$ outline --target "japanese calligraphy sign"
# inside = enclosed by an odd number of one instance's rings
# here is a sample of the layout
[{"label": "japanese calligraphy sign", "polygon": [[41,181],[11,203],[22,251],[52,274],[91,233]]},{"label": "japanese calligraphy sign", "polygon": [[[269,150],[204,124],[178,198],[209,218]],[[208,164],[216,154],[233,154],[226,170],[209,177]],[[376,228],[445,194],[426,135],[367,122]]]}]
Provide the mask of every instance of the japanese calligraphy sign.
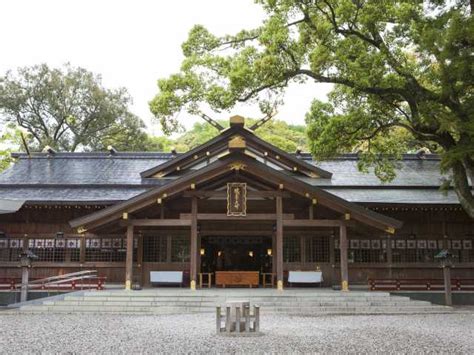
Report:
[{"label": "japanese calligraphy sign", "polygon": [[246,183],[227,183],[227,216],[246,216],[247,192],[247,187]]}]

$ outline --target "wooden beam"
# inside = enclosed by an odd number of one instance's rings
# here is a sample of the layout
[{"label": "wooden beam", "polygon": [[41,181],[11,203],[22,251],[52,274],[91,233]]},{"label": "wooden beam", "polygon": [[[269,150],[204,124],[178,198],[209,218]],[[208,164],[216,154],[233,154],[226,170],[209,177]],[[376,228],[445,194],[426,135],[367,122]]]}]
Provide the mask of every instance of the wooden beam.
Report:
[{"label": "wooden beam", "polygon": [[340,252],[341,274],[341,291],[349,291],[348,284],[348,246],[347,233],[347,229],[345,225],[341,225],[339,228],[340,240]]},{"label": "wooden beam", "polygon": [[[197,213],[197,220],[264,220],[275,221],[277,218],[277,214],[271,214],[266,213],[260,214],[248,214],[245,216],[227,216],[226,214],[214,213]],[[188,220],[192,219],[192,214],[180,213],[180,219],[184,220]],[[290,220],[294,219],[294,214],[283,214],[282,217],[286,220]]]},{"label": "wooden beam", "polygon": [[335,227],[350,224],[341,220],[326,220],[322,219],[322,220],[315,219],[311,220],[299,219],[284,219],[282,224],[286,227]]},{"label": "wooden beam", "polygon": [[191,226],[191,219],[136,219],[128,221],[120,221],[120,226],[154,226]]},{"label": "wooden beam", "polygon": [[196,289],[197,277],[197,270],[198,236],[197,225],[198,205],[198,201],[197,197],[193,197],[191,204],[191,236],[190,240],[191,244],[190,251],[191,256],[190,259],[190,287],[193,291]]},{"label": "wooden beam", "polygon": [[[201,190],[199,191],[187,191],[183,193],[183,197],[188,197],[209,198],[216,197],[227,198],[227,191],[225,190],[211,191]],[[279,196],[288,198],[292,197],[290,193],[286,191],[259,191],[247,190],[247,198],[273,198]]]},{"label": "wooden beam", "polygon": [[278,290],[283,290],[283,210],[282,197],[277,197],[276,200],[276,245],[277,253],[276,258],[277,282],[277,286]]},{"label": "wooden beam", "polygon": [[126,256],[125,289],[127,290],[131,290],[133,271],[133,237],[134,227],[132,226],[128,226],[127,228],[126,239]]},{"label": "wooden beam", "polygon": [[244,236],[253,237],[257,236],[268,237],[272,237],[273,233],[271,230],[271,227],[269,227],[268,230],[212,230],[203,230],[202,228],[200,234],[205,237],[212,236]]}]

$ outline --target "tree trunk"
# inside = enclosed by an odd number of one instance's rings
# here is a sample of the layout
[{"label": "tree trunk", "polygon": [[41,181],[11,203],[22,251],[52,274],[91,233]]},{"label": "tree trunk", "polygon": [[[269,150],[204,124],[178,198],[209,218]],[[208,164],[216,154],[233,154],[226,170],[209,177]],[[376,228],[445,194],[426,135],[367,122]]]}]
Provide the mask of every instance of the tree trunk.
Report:
[{"label": "tree trunk", "polygon": [[460,162],[455,162],[452,167],[453,175],[454,189],[459,199],[461,205],[469,216],[474,220],[474,196],[470,187],[466,167]]}]

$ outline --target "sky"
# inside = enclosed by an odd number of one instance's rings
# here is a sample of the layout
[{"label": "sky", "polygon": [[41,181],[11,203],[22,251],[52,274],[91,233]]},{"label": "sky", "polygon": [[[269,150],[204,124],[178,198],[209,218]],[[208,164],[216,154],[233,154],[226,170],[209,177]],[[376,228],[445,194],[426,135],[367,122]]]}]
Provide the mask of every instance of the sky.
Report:
[{"label": "sky", "polygon": [[[109,88],[126,87],[133,98],[131,110],[146,122],[151,134],[160,134],[159,124],[155,122],[147,104],[157,93],[156,81],[178,71],[182,58],[181,45],[187,38],[187,34],[194,24],[202,24],[216,35],[233,34],[244,28],[258,27],[264,17],[263,10],[251,0],[177,0],[171,1],[145,0],[5,0],[0,2],[0,75],[18,67],[44,63],[54,67],[68,62],[101,75],[104,85]],[[292,85],[287,92],[284,106],[279,108],[277,118],[296,124],[303,124],[305,115],[313,98],[325,99],[327,93],[330,89],[329,85],[308,83],[303,85]],[[217,113],[205,112],[215,119],[226,118],[235,114],[252,117],[262,117],[256,106],[241,105],[230,112]],[[183,113],[179,119],[188,129],[194,122],[203,120]]]}]

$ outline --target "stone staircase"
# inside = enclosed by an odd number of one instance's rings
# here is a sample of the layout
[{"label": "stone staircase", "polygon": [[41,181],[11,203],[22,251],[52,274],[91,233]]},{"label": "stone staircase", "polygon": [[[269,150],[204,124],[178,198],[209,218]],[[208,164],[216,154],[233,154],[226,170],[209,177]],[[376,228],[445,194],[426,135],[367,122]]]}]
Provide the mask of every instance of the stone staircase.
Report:
[{"label": "stone staircase", "polygon": [[408,314],[447,313],[451,312],[451,308],[432,304],[425,301],[414,301],[407,297],[393,296],[385,292],[368,292],[352,291],[347,293],[332,290],[298,289],[290,289],[282,292],[272,289],[254,289],[250,290],[238,289],[217,289],[192,291],[185,289],[174,289],[164,288],[138,291],[128,291],[122,290],[77,292],[72,294],[65,295],[63,299],[45,300],[39,303],[24,305],[17,310],[21,313],[83,313],[106,314],[133,314],[142,315],[165,314],[181,314],[215,312],[216,305],[224,305],[226,300],[249,300],[252,305],[260,305],[262,313],[304,315],[356,314]]}]

